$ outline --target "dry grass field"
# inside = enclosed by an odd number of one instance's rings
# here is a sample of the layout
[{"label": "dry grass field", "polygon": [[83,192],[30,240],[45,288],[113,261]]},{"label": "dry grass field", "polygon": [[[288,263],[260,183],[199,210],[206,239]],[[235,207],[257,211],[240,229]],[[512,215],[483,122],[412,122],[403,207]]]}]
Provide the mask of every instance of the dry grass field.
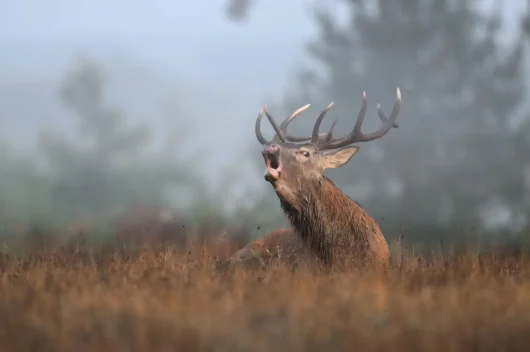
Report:
[{"label": "dry grass field", "polygon": [[530,345],[530,260],[523,257],[503,259],[473,254],[458,254],[427,260],[409,255],[400,257],[387,272],[324,272],[310,266],[300,266],[295,270],[274,262],[266,269],[242,269],[221,272],[215,269],[207,250],[192,248],[181,255],[170,247],[152,247],[133,253],[76,249],[41,250],[30,255],[17,257],[3,254],[0,261],[0,351],[335,351],[526,351]]}]

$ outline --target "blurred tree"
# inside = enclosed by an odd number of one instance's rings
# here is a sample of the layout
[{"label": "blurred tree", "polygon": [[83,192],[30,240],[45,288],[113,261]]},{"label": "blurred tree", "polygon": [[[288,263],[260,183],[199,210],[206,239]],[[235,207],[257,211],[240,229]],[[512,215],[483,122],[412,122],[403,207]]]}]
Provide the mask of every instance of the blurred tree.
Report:
[{"label": "blurred tree", "polygon": [[[512,129],[512,119],[521,101],[524,90],[522,50],[522,39],[516,38],[512,47],[497,40],[501,29],[501,12],[497,3],[487,14],[477,9],[478,1],[420,0],[335,0],[313,11],[319,34],[306,46],[313,64],[298,72],[298,83],[281,104],[283,112],[287,113],[308,102],[321,109],[332,100],[336,103],[329,115],[342,116],[336,130],[351,130],[359,108],[362,91],[367,91],[369,106],[367,115],[373,114],[377,102],[381,97],[383,109],[389,114],[396,86],[400,86],[403,96],[403,106],[398,119],[401,128],[392,130],[383,139],[361,145],[362,151],[345,168],[330,171],[338,185],[357,198],[374,215],[384,215],[383,228],[394,231],[402,222],[408,235],[423,236],[445,233],[450,230],[483,226],[494,222],[504,208],[510,216],[508,226],[513,229],[522,224],[528,215],[528,189],[525,183],[525,172],[529,165],[527,136],[530,132],[528,122]],[[292,122],[308,135],[316,116]],[[378,127],[379,120],[368,115],[362,130],[369,131]],[[329,116],[322,129],[330,125],[334,116]],[[332,9],[341,14],[343,21],[332,15]]]},{"label": "blurred tree", "polygon": [[109,107],[105,100],[107,80],[104,70],[97,62],[83,57],[68,73],[63,81],[60,92],[63,103],[75,115],[80,134],[72,142],[65,137],[50,133],[42,133],[40,141],[41,148],[54,181],[52,197],[56,211],[65,220],[85,216],[94,217],[109,216],[120,212],[131,204],[160,204],[167,200],[168,186],[175,184],[185,188],[196,190],[199,195],[204,186],[202,180],[190,166],[189,160],[182,157],[162,152],[158,154],[148,153],[150,139],[149,128],[145,124],[127,125],[127,115],[118,109]]},{"label": "blurred tree", "polygon": [[252,4],[252,0],[228,0],[225,7],[225,13],[228,18],[233,21],[240,22],[246,20],[248,17],[248,12]]},{"label": "blurred tree", "polygon": [[527,9],[526,13],[522,14],[520,18],[522,28],[524,32],[527,36],[530,36],[530,5],[530,0],[528,0],[527,3]]}]

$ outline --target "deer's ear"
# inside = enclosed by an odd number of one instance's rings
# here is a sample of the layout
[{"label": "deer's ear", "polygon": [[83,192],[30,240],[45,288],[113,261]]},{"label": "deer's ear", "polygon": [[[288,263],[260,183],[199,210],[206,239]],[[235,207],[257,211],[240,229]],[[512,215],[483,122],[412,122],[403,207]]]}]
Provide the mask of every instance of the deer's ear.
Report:
[{"label": "deer's ear", "polygon": [[322,154],[323,163],[324,168],[338,168],[344,165],[356,154],[359,149],[359,146],[348,146],[350,147],[345,147],[341,149],[336,150],[324,151]]}]

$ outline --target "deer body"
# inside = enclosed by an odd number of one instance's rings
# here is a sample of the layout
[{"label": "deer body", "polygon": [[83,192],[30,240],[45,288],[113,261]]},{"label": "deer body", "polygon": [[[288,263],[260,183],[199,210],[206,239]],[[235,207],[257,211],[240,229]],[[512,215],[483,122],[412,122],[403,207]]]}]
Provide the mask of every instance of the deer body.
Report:
[{"label": "deer body", "polygon": [[390,255],[389,248],[377,223],[356,202],[352,200],[335,186],[332,181],[324,177],[312,185],[304,189],[297,201],[280,201],[283,210],[296,232],[308,246],[324,264],[335,264],[342,259],[351,259],[355,262],[363,263],[370,262],[380,263],[385,266],[389,263]]},{"label": "deer body", "polygon": [[[314,126],[311,138],[295,137],[288,135],[286,129],[290,122],[303,111],[307,109],[309,105],[300,108],[278,126],[265,107],[260,112],[256,121],[255,132],[258,140],[263,146],[262,154],[266,165],[265,178],[273,187],[279,199],[283,210],[296,233],[316,257],[327,266],[351,263],[364,265],[370,263],[388,265],[390,257],[388,245],[379,227],[373,218],[369,216],[363,208],[336,187],[331,180],[324,176],[325,169],[343,167],[357,152],[360,148],[349,144],[370,141],[384,136],[392,127],[397,128],[396,120],[401,104],[401,95],[398,88],[397,97],[391,116],[387,118],[378,105],[378,115],[384,126],[377,131],[369,134],[362,134],[361,128],[367,106],[365,93],[363,94],[362,107],[354,127],[350,134],[341,138],[333,138],[332,132],[337,120],[326,134],[319,134],[319,127],[332,104],[320,113]],[[277,134],[268,142],[261,133],[260,123],[264,112]]]}]

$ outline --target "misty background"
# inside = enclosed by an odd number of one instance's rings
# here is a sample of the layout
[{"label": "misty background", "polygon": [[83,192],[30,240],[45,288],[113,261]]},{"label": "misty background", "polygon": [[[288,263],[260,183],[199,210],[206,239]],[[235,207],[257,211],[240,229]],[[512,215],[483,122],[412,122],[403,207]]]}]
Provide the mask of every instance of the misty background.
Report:
[{"label": "misty background", "polygon": [[[139,227],[145,219],[186,223],[186,232],[200,227],[255,238],[274,228],[288,226],[272,188],[263,180],[263,163],[254,131],[255,116],[264,103],[279,121],[300,106],[309,103],[313,106],[290,126],[291,135],[309,135],[318,114],[330,101],[336,102],[321,130],[328,128],[335,117],[340,117],[336,132],[345,135],[353,127],[364,89],[369,101],[363,131],[378,129],[377,102],[389,115],[399,85],[404,101],[398,120],[399,126],[380,140],[360,144],[361,150],[344,168],[327,172],[330,178],[351,197],[359,201],[381,225],[387,238],[403,237],[413,242],[451,241],[471,234],[498,240],[524,238],[530,219],[530,140],[528,4],[524,0],[502,1],[397,0],[392,2],[372,0],[294,1],[222,0],[206,2],[68,2],[64,0],[1,2],[0,6],[0,212],[4,237],[23,232],[36,225],[69,230],[96,224],[123,224],[124,217]],[[263,130],[272,137],[272,128],[263,121]]]}]

